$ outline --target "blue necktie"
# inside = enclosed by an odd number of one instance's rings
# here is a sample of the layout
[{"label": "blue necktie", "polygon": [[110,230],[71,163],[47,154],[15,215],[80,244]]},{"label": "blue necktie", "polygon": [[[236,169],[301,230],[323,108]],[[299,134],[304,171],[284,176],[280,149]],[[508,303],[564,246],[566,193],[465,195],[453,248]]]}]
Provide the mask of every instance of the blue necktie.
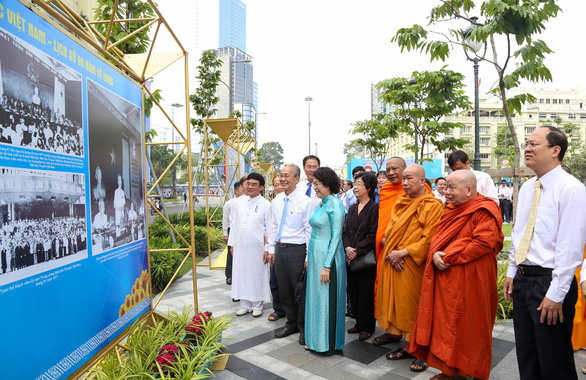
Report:
[{"label": "blue necktie", "polygon": [[284,200],[284,204],[282,216],[280,224],[279,229],[277,236],[276,241],[280,241],[281,239],[282,232],[285,224],[286,224],[286,218],[288,206],[288,197],[285,197]]},{"label": "blue necktie", "polygon": [[311,193],[312,183],[310,182],[308,182],[308,188],[306,192],[306,196],[311,197]]}]

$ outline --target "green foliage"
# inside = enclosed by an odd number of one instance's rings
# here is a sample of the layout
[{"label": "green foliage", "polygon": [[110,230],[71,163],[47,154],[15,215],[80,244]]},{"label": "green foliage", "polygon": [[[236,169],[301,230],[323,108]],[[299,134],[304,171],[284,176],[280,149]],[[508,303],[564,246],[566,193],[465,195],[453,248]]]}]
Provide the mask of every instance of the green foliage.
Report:
[{"label": "green foliage", "polygon": [[120,363],[115,352],[111,352],[96,366],[89,370],[89,376],[101,380],[124,379],[151,380],[155,378],[166,379],[201,379],[210,377],[210,373],[206,368],[207,364],[224,355],[219,352],[225,347],[221,342],[223,333],[231,323],[231,319],[227,317],[214,318],[202,324],[203,330],[200,342],[196,350],[189,350],[183,347],[182,354],[176,364],[170,367],[167,374],[163,373],[159,365],[155,363],[155,359],[159,354],[161,347],[168,344],[176,344],[182,340],[187,325],[190,321],[194,311],[191,306],[184,309],[182,313],[171,312],[166,315],[166,319],[158,321],[156,325],[148,326],[147,320],[141,319],[131,327],[131,331],[125,345],[131,350],[120,355]]},{"label": "green foliage", "polygon": [[279,142],[267,142],[262,145],[259,151],[259,162],[272,163],[275,171],[280,171],[281,167],[283,164],[283,148]]},{"label": "green foliage", "polygon": [[[154,17],[155,13],[153,9],[146,1],[134,0],[119,0],[116,15],[118,19],[147,18]],[[117,46],[124,54],[135,54],[147,52],[150,44],[149,32],[153,26],[149,26],[132,37]],[[113,24],[110,36],[110,41],[117,41],[148,24],[150,21],[129,21]],[[95,20],[110,20],[114,6],[115,0],[97,0],[98,7],[94,9],[95,13]],[[96,29],[106,37],[108,24],[95,24]]]},{"label": "green foliage", "polygon": [[508,319],[512,318],[513,310],[513,302],[504,299],[503,286],[506,277],[508,265],[508,259],[499,264],[498,268],[497,279],[498,299],[496,320]]},{"label": "green foliage", "polygon": [[177,251],[162,251],[160,252],[151,252],[150,258],[151,268],[151,278],[153,293],[154,294],[161,292],[167,285],[170,281],[175,272],[181,263],[182,262],[184,253]]},{"label": "green foliage", "polygon": [[353,135],[358,135],[363,136],[350,141],[351,146],[365,148],[368,152],[376,167],[376,172],[380,171],[382,166],[383,160],[387,154],[390,142],[398,136],[399,127],[395,119],[385,114],[372,115],[372,120],[358,121],[353,124],[353,129],[349,132]]},{"label": "green foliage", "polygon": [[514,160],[515,155],[514,146],[514,142],[511,135],[507,132],[506,144],[507,148],[507,153],[505,157],[505,135],[506,125],[503,124],[498,126],[496,138],[496,146],[493,151],[493,153],[497,158],[497,168],[503,168],[502,161],[507,158],[511,164]]},{"label": "green foliage", "polygon": [[465,139],[443,138],[443,135],[456,128],[461,128],[465,124],[443,121],[443,117],[461,109],[466,109],[471,106],[470,102],[464,91],[463,75],[444,68],[438,71],[431,71],[413,72],[411,80],[398,77],[381,81],[376,87],[382,90],[380,98],[386,102],[400,107],[391,114],[384,116],[394,130],[412,135],[417,134],[419,139],[418,146],[409,144],[405,148],[415,152],[420,152],[422,157],[420,161],[424,161],[423,154],[425,145],[430,143],[441,152],[459,149],[469,142]]},{"label": "green foliage", "polygon": [[[503,101],[503,111],[514,143],[515,155],[515,167],[520,165],[520,154],[519,143],[511,116],[511,112],[521,112],[521,104],[530,100],[526,94],[509,99],[506,91],[519,86],[523,79],[534,82],[551,81],[553,76],[544,63],[545,57],[553,52],[544,41],[533,38],[544,30],[546,22],[555,17],[561,9],[554,0],[487,0],[476,2],[469,0],[452,0],[439,2],[441,4],[431,9],[429,16],[429,22],[426,28],[416,24],[409,28],[400,28],[392,39],[402,50],[422,52],[429,55],[431,60],[446,60],[451,52],[449,46],[464,45],[464,34],[462,30],[450,29],[445,33],[444,21],[457,20],[473,22],[468,15],[477,11],[484,22],[474,22],[476,27],[471,29],[467,37],[478,42],[494,44],[494,36],[504,36],[506,41],[504,62],[498,62],[496,55],[497,46],[494,45],[495,56],[490,60],[499,75],[498,86],[493,91]],[[447,42],[428,39],[430,35],[436,35],[440,33],[446,37]],[[515,40],[520,47],[511,53],[511,39]],[[507,71],[513,62],[512,57],[515,61],[512,72]],[[432,27],[441,27],[441,31],[433,31]]]},{"label": "green foliage", "polygon": [[196,89],[195,94],[190,95],[190,100],[194,110],[198,118],[190,120],[196,132],[203,133],[203,121],[213,116],[216,111],[214,107],[219,101],[219,97],[215,93],[220,80],[221,71],[215,69],[222,65],[222,61],[218,59],[215,51],[211,50],[203,51],[200,64],[197,68],[198,73],[197,77],[200,81],[200,86]]}]

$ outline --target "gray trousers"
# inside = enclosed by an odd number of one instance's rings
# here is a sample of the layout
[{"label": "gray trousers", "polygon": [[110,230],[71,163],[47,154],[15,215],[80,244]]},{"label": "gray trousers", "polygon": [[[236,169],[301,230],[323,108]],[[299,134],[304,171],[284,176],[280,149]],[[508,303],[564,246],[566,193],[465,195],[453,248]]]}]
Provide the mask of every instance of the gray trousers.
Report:
[{"label": "gray trousers", "polygon": [[277,278],[279,295],[280,300],[287,317],[286,327],[290,329],[297,329],[301,332],[304,332],[305,294],[301,295],[296,300],[295,293],[295,289],[301,278],[304,267],[306,252],[306,245],[282,244],[277,242],[275,250],[275,273]]}]

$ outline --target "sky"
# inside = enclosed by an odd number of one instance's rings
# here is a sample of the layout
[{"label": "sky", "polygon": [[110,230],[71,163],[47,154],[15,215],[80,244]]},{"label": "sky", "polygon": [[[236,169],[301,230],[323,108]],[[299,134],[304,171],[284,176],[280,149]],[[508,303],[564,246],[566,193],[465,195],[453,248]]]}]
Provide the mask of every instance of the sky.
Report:
[{"label": "sky", "polygon": [[[355,121],[370,119],[370,85],[397,76],[410,78],[412,71],[437,70],[443,66],[466,75],[467,93],[473,99],[473,67],[459,47],[455,47],[447,61],[430,63],[428,55],[412,52],[403,52],[390,40],[399,28],[418,24],[425,25],[429,11],[440,0],[420,0],[413,2],[366,0],[360,2],[344,0],[303,0],[291,1],[269,0],[243,0],[247,7],[247,53],[253,57],[254,77],[259,89],[258,110],[258,124],[259,149],[263,142],[278,141],[284,149],[284,161],[299,163],[308,152],[308,103],[304,99],[311,96],[311,153],[319,155],[323,166],[339,167],[345,163],[343,145],[355,138],[348,133]],[[562,11],[555,20],[546,24],[546,31],[538,38],[544,40],[554,52],[545,60],[554,77],[553,83],[530,85],[538,88],[561,89],[586,88],[586,78],[584,71],[585,50],[574,46],[582,41],[579,31],[586,9],[586,1],[559,0]],[[193,13],[203,9],[195,5],[207,0],[168,0],[160,3],[159,8],[172,27],[178,38],[189,52],[190,93],[195,85],[196,68],[205,34],[218,34],[213,28],[201,28],[195,33]],[[183,77],[183,67],[176,65],[156,76],[152,87],[162,89],[166,105],[179,101],[183,104],[180,83]],[[493,65],[483,61],[480,65],[480,94],[488,92],[495,83],[497,76]],[[466,21],[460,21],[455,24],[441,24],[434,30],[446,33],[449,25],[464,29],[469,25]],[[499,61],[504,59],[507,50],[499,49]],[[155,114],[152,119],[155,126],[163,121]],[[175,114],[178,121],[184,110]],[[489,50],[486,58],[493,58]]]}]

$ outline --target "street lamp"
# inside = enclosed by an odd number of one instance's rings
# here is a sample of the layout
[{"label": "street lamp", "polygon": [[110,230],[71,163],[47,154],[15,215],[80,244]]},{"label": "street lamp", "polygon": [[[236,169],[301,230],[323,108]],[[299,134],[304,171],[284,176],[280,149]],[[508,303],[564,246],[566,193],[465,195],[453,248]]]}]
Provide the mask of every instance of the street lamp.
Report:
[{"label": "street lamp", "polygon": [[308,138],[309,144],[308,142],[309,153],[307,154],[311,155],[311,130],[310,111],[310,103],[313,99],[310,97],[306,97],[305,100],[306,101],[308,102]]},{"label": "street lamp", "polygon": [[[174,112],[175,108],[179,108],[183,107],[183,105],[178,103],[173,103],[172,105],[171,103],[172,111],[172,119],[174,125]],[[173,124],[172,129],[172,142],[174,143],[175,141],[175,127]],[[173,146],[173,151],[176,152],[177,152],[176,146],[174,145]]]},{"label": "street lamp", "polygon": [[[475,97],[475,136],[474,147],[475,151],[474,156],[474,170],[481,170],[479,139],[479,99],[478,68],[479,67],[478,63],[483,60],[486,54],[487,46],[486,42],[479,41],[470,37],[472,30],[478,26],[477,23],[478,17],[473,17],[471,17],[471,23],[466,30],[462,31],[464,51],[468,60],[474,62],[474,75]],[[484,44],[484,50],[482,56],[478,55],[478,54]],[[468,50],[473,52],[472,59],[468,53]]]}]

